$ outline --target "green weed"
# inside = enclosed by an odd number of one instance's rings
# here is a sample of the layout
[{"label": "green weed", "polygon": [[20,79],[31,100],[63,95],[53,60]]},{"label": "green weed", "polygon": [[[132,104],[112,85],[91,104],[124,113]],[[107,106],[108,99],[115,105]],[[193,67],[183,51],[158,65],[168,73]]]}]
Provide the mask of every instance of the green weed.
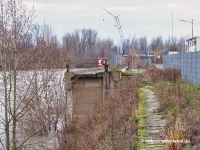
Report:
[{"label": "green weed", "polygon": [[[141,140],[145,140],[145,138],[147,135],[147,131],[146,126],[147,118],[145,114],[146,108],[146,102],[144,92],[142,88],[141,88],[139,92],[139,96],[138,109],[139,120],[138,127],[138,131],[139,139]],[[140,147],[144,145],[144,143],[141,143],[139,140],[138,142],[138,146]]]}]

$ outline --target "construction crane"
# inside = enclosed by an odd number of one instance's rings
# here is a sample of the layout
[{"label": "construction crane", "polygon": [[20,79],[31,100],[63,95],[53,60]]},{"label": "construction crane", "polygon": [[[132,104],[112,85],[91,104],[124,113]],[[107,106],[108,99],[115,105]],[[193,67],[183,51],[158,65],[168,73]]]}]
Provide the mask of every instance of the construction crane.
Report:
[{"label": "construction crane", "polygon": [[119,17],[119,15],[117,16],[114,15],[110,12],[104,8],[103,9],[107,12],[113,17],[114,17],[115,21],[116,21],[116,25],[120,36],[120,38],[122,45],[122,51],[123,55],[128,49],[127,46],[123,33],[122,28],[120,24]]}]

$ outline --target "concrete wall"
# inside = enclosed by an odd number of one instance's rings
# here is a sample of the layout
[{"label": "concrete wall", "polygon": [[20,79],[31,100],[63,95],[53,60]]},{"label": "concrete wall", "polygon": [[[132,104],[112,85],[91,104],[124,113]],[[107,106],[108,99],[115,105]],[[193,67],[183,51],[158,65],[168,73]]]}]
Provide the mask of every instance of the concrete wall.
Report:
[{"label": "concrete wall", "polygon": [[70,109],[72,113],[72,118],[78,118],[80,119],[91,115],[95,113],[100,107],[103,103],[104,100],[106,96],[110,94],[114,94],[114,90],[118,87],[120,83],[120,79],[119,72],[106,73],[88,74],[81,74],[81,75],[66,72],[65,77],[65,86],[67,101],[70,101],[70,104],[72,104],[72,109]]},{"label": "concrete wall", "polygon": [[97,110],[103,102],[103,77],[80,77],[77,81],[73,83],[72,89],[73,99],[73,117],[77,117],[81,118],[88,115],[94,114],[95,110]]}]

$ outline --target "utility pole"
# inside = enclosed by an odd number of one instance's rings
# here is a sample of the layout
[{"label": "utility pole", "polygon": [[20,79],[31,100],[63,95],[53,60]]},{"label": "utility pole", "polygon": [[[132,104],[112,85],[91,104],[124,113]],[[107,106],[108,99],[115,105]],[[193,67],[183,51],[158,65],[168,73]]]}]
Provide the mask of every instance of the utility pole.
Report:
[{"label": "utility pole", "polygon": [[172,10],[172,14],[171,12],[172,16],[172,45],[173,43],[173,7]]}]

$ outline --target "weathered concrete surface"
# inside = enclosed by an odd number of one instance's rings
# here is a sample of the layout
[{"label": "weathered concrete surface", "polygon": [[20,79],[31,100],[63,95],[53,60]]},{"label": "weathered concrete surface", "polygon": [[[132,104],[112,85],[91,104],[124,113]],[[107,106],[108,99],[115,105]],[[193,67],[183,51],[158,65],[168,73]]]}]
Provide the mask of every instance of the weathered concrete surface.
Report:
[{"label": "weathered concrete surface", "polygon": [[76,118],[80,119],[93,115],[100,107],[102,105],[105,98],[107,94],[113,93],[121,79],[120,78],[119,72],[114,72],[110,73],[100,72],[103,70],[99,70],[96,72],[86,72],[78,73],[66,72],[65,75],[65,89],[67,97],[67,101],[71,101],[72,107],[72,118]]},{"label": "weathered concrete surface", "polygon": [[89,77],[85,78],[81,77],[75,83],[74,82],[72,87],[73,99],[73,116],[75,117],[82,118],[82,117],[94,114],[95,110],[99,110],[98,109],[103,102],[103,77]]},{"label": "weathered concrete surface", "polygon": [[153,91],[147,88],[144,88],[144,93],[146,100],[146,110],[145,115],[147,118],[147,135],[144,139],[143,143],[145,143],[144,146],[141,147],[141,150],[164,150],[165,148],[165,144],[160,143],[159,141],[167,140],[164,134],[164,128],[166,124],[166,120],[162,118],[162,116],[158,111],[158,107],[159,105],[156,96],[155,96]]}]

